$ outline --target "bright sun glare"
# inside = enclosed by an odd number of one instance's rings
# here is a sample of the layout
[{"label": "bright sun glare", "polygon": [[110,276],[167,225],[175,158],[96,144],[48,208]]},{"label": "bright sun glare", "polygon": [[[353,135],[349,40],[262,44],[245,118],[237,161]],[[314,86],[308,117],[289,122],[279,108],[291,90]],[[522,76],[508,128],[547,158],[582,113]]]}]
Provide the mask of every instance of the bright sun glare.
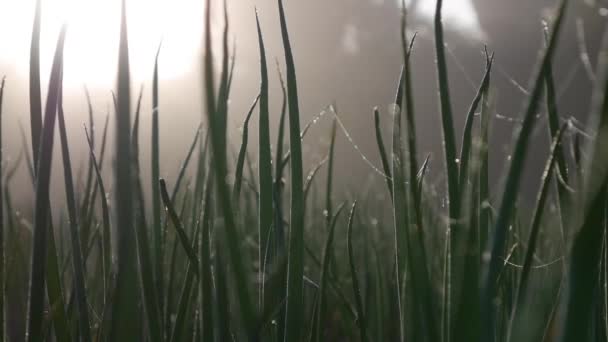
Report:
[{"label": "bright sun glare", "polygon": [[[121,0],[42,0],[41,69],[44,76],[48,75],[57,38],[62,23],[69,23],[66,44],[64,77],[66,86],[80,86],[84,84],[96,87],[111,87],[115,78],[119,30],[120,8]],[[163,78],[173,78],[188,72],[193,66],[197,57],[199,44],[203,29],[203,0],[128,0],[127,5],[131,68],[133,80],[140,81],[151,78],[155,54],[161,40],[163,48],[160,58]],[[0,56],[0,65],[8,66],[16,73],[21,76],[27,75],[29,68],[29,50],[35,4],[35,0],[0,1],[0,32],[5,32],[0,37],[0,45],[2,49]]]}]

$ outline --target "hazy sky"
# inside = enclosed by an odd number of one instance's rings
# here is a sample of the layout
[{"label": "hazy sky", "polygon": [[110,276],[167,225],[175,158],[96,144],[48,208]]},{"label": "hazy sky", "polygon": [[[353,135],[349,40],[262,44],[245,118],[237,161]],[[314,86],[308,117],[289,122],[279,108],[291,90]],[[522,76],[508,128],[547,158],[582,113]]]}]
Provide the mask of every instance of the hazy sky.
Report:
[{"label": "hazy sky", "polygon": [[[285,0],[288,22],[294,50],[300,90],[303,125],[330,103],[336,103],[344,124],[362,152],[378,166],[372,130],[372,108],[379,106],[387,123],[386,109],[392,104],[401,61],[399,34],[399,0]],[[500,162],[509,151],[506,146],[513,124],[524,98],[525,88],[542,41],[541,20],[547,9],[555,5],[556,0],[445,0],[444,15],[456,129],[460,135],[465,113],[483,71],[483,44],[497,53],[493,81],[496,97],[496,119],[493,125],[493,149],[497,151],[495,169],[500,171]],[[142,166],[147,164],[151,82],[153,58],[162,38],[163,44],[160,56],[162,167],[163,176],[172,177],[202,117],[199,63],[204,0],[128,0],[128,6],[133,92],[144,86],[142,126]],[[42,71],[48,73],[57,33],[62,22],[66,20],[70,23],[66,49],[66,113],[75,155],[86,155],[82,125],[87,116],[82,87],[86,84],[93,96],[96,123],[99,129],[110,107],[117,52],[119,0],[43,0]],[[229,120],[232,133],[237,139],[243,115],[256,94],[259,81],[257,40],[255,33],[254,5],[258,8],[267,45],[271,73],[272,127],[276,128],[280,99],[273,59],[283,60],[275,0],[228,0],[231,23],[231,36],[236,42],[237,65]],[[0,75],[7,75],[5,107],[5,147],[13,160],[22,148],[18,127],[20,122],[29,136],[27,75],[34,0],[0,0]],[[417,6],[410,20],[410,33],[416,30],[419,34],[413,56],[415,96],[421,153],[432,153],[432,168],[441,169],[440,133],[431,20],[436,0],[410,0],[408,4]],[[564,116],[585,117],[590,83],[582,67],[574,22],[576,18],[583,18],[587,45],[593,62],[604,21],[600,7],[590,7],[574,1],[556,62],[555,72],[560,90],[560,108]],[[340,179],[346,183],[373,174],[350,143],[341,135],[338,139],[339,162],[353,176]],[[305,157],[318,160],[325,153],[330,117],[325,116],[312,130],[305,142]],[[534,153],[545,153],[547,139],[540,127]],[[213,23],[215,37],[221,32],[222,16],[214,16]],[[252,128],[251,142],[258,137]],[[538,172],[528,180],[533,184]]]}]

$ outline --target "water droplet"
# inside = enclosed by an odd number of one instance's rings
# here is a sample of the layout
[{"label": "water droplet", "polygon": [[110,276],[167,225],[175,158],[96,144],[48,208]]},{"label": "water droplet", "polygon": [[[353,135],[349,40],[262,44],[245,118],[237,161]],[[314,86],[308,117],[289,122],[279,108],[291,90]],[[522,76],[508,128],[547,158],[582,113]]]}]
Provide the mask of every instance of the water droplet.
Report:
[{"label": "water droplet", "polygon": [[458,158],[456,158],[455,161],[456,164],[460,164],[460,159]]}]

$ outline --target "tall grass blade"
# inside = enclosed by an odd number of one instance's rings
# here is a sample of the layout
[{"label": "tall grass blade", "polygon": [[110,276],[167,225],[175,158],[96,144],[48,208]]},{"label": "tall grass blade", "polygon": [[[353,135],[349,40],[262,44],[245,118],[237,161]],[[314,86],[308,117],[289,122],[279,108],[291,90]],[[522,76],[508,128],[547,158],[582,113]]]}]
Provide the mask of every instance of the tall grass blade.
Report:
[{"label": "tall grass blade", "polygon": [[511,221],[519,189],[520,182],[523,172],[525,158],[528,150],[528,144],[535,122],[535,117],[542,93],[543,83],[547,69],[556,48],[558,38],[567,6],[568,0],[561,0],[547,46],[541,54],[540,64],[534,77],[532,86],[528,89],[532,89],[522,115],[523,122],[514,134],[514,148],[511,161],[509,166],[501,202],[492,237],[488,242],[488,249],[491,254],[490,260],[484,264],[482,276],[481,313],[482,340],[493,341],[495,322],[495,298],[497,291],[497,282],[503,260],[502,256],[507,240],[507,231]]},{"label": "tall grass blade", "polygon": [[561,316],[558,322],[561,328],[560,341],[573,341],[591,338],[589,321],[593,319],[593,307],[601,298],[598,293],[600,268],[606,268],[602,263],[602,251],[606,234],[606,205],[608,198],[608,166],[606,146],[608,146],[608,37],[605,35],[602,41],[598,62],[598,75],[592,99],[592,106],[589,121],[589,127],[595,134],[594,138],[580,151],[583,174],[583,188],[574,202],[580,205],[576,213],[572,211],[573,218],[570,222],[576,226],[572,228],[580,228],[574,238],[571,250],[565,298],[562,303]]},{"label": "tall grass blade", "polygon": [[[55,256],[54,240],[51,229],[49,196],[50,178],[54,137],[54,131],[62,80],[63,52],[66,30],[64,25],[58,40],[49,83],[49,92],[46,103],[44,124],[40,144],[35,147],[41,153],[36,167],[37,171],[33,236],[33,242],[31,264],[31,272],[29,290],[29,298],[27,332],[27,341],[42,341],[44,337],[43,324],[44,301],[45,275],[48,266],[47,262],[53,263],[49,255]],[[48,285],[50,305],[58,305],[58,309],[63,314],[63,304],[61,298],[52,298],[62,289],[52,288],[57,283]],[[57,337],[67,338],[67,333],[63,327],[55,325]],[[52,240],[54,246],[48,246]],[[56,303],[52,301],[57,299],[61,301]],[[55,270],[49,270],[49,274]],[[49,283],[54,280],[49,279]]]},{"label": "tall grass blade", "polygon": [[363,341],[369,341],[367,333],[367,319],[365,315],[362,297],[357,273],[355,263],[354,253],[352,243],[352,233],[357,202],[354,202],[351,209],[349,216],[347,231],[347,249],[354,296],[355,296],[355,301],[357,313],[357,318],[356,322],[359,329],[360,339]]},{"label": "tall grass blade", "polygon": [[[269,96],[268,71],[265,46],[257,12],[256,13],[256,22],[258,35],[260,59],[260,81],[259,134],[259,144],[258,148],[259,154],[258,167],[259,187],[258,230],[259,241],[258,258],[260,264],[264,264],[264,255],[267,248],[267,239],[273,220],[273,190],[272,161],[270,137],[269,114]],[[262,282],[260,289],[260,295],[259,297],[260,309],[263,305],[264,295],[263,291],[264,287]],[[260,275],[259,279],[263,279]]]},{"label": "tall grass blade", "polygon": [[547,162],[543,173],[541,186],[532,218],[525,257],[515,296],[515,304],[511,312],[509,326],[507,332],[507,340],[520,341],[526,337],[518,334],[526,330],[519,325],[526,323],[526,312],[522,312],[529,296],[527,292],[530,285],[529,281],[534,255],[536,252],[543,214],[549,194],[550,187],[553,174],[558,158],[561,152],[561,139],[565,130],[566,126],[563,124],[556,134],[555,140],[552,144],[550,156]]},{"label": "tall grass blade", "polygon": [[[159,57],[161,50],[161,45],[160,43],[155,56],[152,89],[152,121],[151,144],[151,156],[152,214],[152,223],[154,250],[154,256],[155,272],[157,275],[156,281],[157,293],[161,294],[164,293],[163,261],[164,255],[164,242],[161,223],[161,200],[159,190],[157,183],[160,178],[160,153],[159,148],[160,144],[159,129]],[[164,307],[163,296],[159,296],[159,305],[162,311]]]},{"label": "tall grass blade", "polygon": [[65,123],[62,97],[64,92],[60,87],[58,97],[58,120],[63,162],[65,189],[68,209],[70,236],[72,252],[72,262],[74,277],[74,283],[78,312],[79,333],[82,341],[91,341],[91,337],[89,316],[85,282],[85,266],[82,254],[82,250],[80,237],[77,211],[71,165],[70,155]]},{"label": "tall grass blade", "polygon": [[116,150],[114,175],[115,197],[115,206],[117,241],[117,264],[116,287],[112,309],[110,339],[116,341],[131,341],[138,340],[140,333],[136,323],[139,315],[138,304],[137,254],[132,245],[136,238],[135,233],[133,210],[132,181],[131,126],[129,52],[128,47],[126,1],[121,2],[121,25],[118,64],[117,93],[116,138],[115,146]]},{"label": "tall grass blade", "polygon": [[31,137],[33,156],[33,164],[37,166],[38,162],[38,155],[40,143],[42,126],[42,102],[40,72],[40,45],[41,23],[41,0],[37,0],[36,3],[30,51],[29,90]]},{"label": "tall grass blade", "polygon": [[288,261],[287,288],[284,341],[294,341],[300,339],[302,332],[300,323],[303,319],[303,270],[304,248],[304,212],[303,189],[302,155],[300,135],[300,117],[296,73],[282,0],[278,0],[281,30],[287,74],[287,85],[289,116],[289,129],[291,157],[291,206],[290,229],[288,247]]},{"label": "tall grass blade", "polygon": [[104,303],[107,303],[109,298],[110,276],[112,272],[112,250],[111,241],[110,218],[110,214],[106,195],[106,191],[101,174],[101,170],[93,149],[93,145],[87,129],[85,127],[85,133],[96,176],[97,184],[101,193],[102,225],[102,259],[104,291]]},{"label": "tall grass blade", "polygon": [[316,341],[319,342],[325,340],[322,338],[325,325],[323,323],[325,315],[326,301],[326,288],[329,275],[329,268],[332,257],[332,252],[335,228],[336,224],[341,212],[345,205],[344,202],[338,209],[335,214],[331,219],[328,228],[328,235],[325,244],[321,271],[319,293],[319,302],[317,311],[316,330],[317,328]]}]

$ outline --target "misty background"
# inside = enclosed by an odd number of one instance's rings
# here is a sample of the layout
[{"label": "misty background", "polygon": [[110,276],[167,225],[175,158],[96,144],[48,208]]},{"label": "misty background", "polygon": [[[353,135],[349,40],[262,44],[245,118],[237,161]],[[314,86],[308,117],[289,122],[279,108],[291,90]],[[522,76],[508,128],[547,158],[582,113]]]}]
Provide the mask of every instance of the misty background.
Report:
[{"label": "misty background", "polygon": [[[380,167],[374,135],[372,109],[378,105],[382,114],[385,142],[389,144],[389,107],[393,103],[402,60],[400,40],[400,10],[398,0],[292,0],[285,3],[299,86],[302,127],[330,104],[334,104],[352,141],[339,129],[336,147],[336,190],[339,195],[349,191],[355,195],[369,184],[380,184],[381,179],[363,159],[361,154]],[[446,0],[444,13],[451,91],[457,138],[461,133],[466,113],[484,71],[484,45],[496,55],[492,80],[495,103],[490,147],[491,179],[498,180],[509,151],[510,137],[526,95],[526,87],[543,41],[542,20],[556,4],[557,0]],[[200,60],[201,28],[186,26],[190,33],[165,36],[160,54],[160,105],[161,175],[171,184],[203,117]],[[275,142],[282,98],[274,61],[276,57],[283,70],[283,56],[276,1],[229,0],[230,34],[236,45],[236,66],[230,106],[229,129],[235,151],[240,143],[242,122],[248,108],[259,91],[259,60],[254,10],[257,6],[267,47],[271,87],[271,140]],[[583,128],[588,109],[592,83],[583,63],[582,52],[587,51],[593,67],[606,20],[608,1],[572,1],[554,65],[560,112],[563,118],[575,117]],[[443,183],[440,118],[437,94],[432,18],[435,0],[410,0],[409,32],[419,32],[412,57],[413,78],[420,158],[431,154],[432,183]],[[0,59],[0,74],[7,77],[3,116],[3,144],[8,165],[14,162],[25,147],[21,138],[20,125],[29,138],[29,111],[27,70],[33,13],[13,0],[0,4],[0,22],[7,22],[12,9],[20,8],[19,26],[0,34],[0,56],[14,56]],[[96,50],[95,40],[87,48],[90,53],[111,56],[90,64],[79,60],[81,71],[66,71],[65,110],[75,175],[85,177],[88,150],[82,126],[89,121],[83,86],[87,86],[92,96],[97,138],[107,115],[111,118],[104,172],[110,180],[114,117],[111,97],[113,70],[103,71],[109,81],[96,82],[77,79],[87,70],[98,70],[105,59],[115,64],[116,53]],[[144,89],[140,134],[141,165],[145,176],[149,177],[151,114],[151,83],[154,52],[160,41],[152,36],[138,52],[131,35],[134,76],[132,87],[133,108],[141,85]],[[332,114],[325,114],[313,126],[304,141],[304,157],[309,169],[327,153]],[[530,167],[522,187],[536,187],[547,153],[549,140],[543,108],[530,153]],[[22,195],[18,200],[26,205],[31,200],[32,189],[24,162],[11,187]],[[179,12],[180,1],[167,1],[178,9],[173,15],[177,18],[203,17],[203,6],[198,14],[190,8]],[[42,55],[43,72],[52,59],[54,41],[51,31]],[[251,120],[249,146],[253,162],[257,138],[257,112]],[[214,37],[218,43],[223,24],[217,0],[214,21]],[[52,193],[64,197],[61,178],[55,178]],[[117,28],[107,28],[108,41],[118,43]],[[58,148],[52,177],[61,177]],[[162,20],[164,12],[158,10],[150,20]],[[70,69],[70,58],[66,57],[66,68]],[[139,30],[131,24],[129,31]],[[91,6],[100,0],[89,0]],[[49,76],[43,74],[43,84]],[[46,18],[43,13],[43,32]]]}]

